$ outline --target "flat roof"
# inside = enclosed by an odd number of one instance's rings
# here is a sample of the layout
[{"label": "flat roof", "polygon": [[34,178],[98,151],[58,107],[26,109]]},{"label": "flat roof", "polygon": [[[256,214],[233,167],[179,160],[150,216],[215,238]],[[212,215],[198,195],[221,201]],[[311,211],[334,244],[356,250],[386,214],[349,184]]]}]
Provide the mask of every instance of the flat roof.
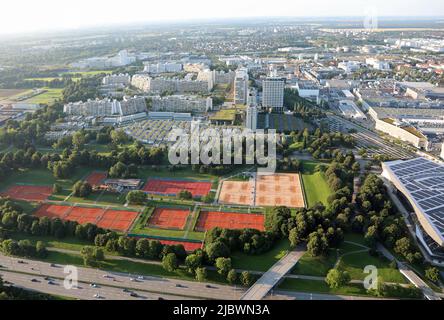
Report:
[{"label": "flat roof", "polygon": [[384,162],[383,167],[384,171],[383,175],[392,181],[396,186],[406,197],[410,201],[421,224],[426,231],[441,247],[444,243],[444,164],[421,157],[409,160],[401,161]]}]

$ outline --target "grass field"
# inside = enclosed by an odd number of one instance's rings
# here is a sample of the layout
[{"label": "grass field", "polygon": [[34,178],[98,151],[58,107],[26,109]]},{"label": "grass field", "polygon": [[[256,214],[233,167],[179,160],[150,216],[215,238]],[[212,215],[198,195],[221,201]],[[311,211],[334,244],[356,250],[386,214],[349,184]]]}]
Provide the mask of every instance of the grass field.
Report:
[{"label": "grass field", "polygon": [[21,96],[21,95],[30,90],[24,89],[0,89],[0,101],[7,100],[10,98],[17,96]]},{"label": "grass field", "polygon": [[[28,78],[24,80],[27,81],[44,81],[49,82],[55,80],[63,80],[63,78],[61,77],[38,77],[34,78]],[[76,77],[72,77],[71,80],[75,82],[80,80],[82,78]]]},{"label": "grass field", "polygon": [[292,274],[325,277],[330,269],[334,267],[339,257],[340,259],[338,266],[339,269],[348,272],[353,280],[363,280],[368,274],[363,272],[364,268],[369,265],[377,266],[378,274],[385,282],[408,283],[407,281],[397,269],[393,269],[389,267],[390,262],[383,258],[371,256],[367,250],[358,244],[364,245],[364,240],[363,236],[356,234],[345,234],[345,241],[340,245],[338,249],[331,248],[328,256],[313,257],[306,252],[292,271]]},{"label": "grass field", "polygon": [[100,74],[112,74],[112,71],[110,70],[97,70],[93,71],[76,71],[66,72],[62,74],[73,75],[80,75],[83,77],[88,76],[92,76]]},{"label": "grass field", "polygon": [[63,89],[43,88],[47,91],[43,93],[33,97],[22,102],[40,104],[51,104],[55,102],[57,100],[62,98],[62,93]]},{"label": "grass field", "polygon": [[231,256],[232,258],[232,263],[233,267],[237,269],[241,269],[259,271],[267,271],[269,268],[286,254],[290,248],[288,240],[281,240],[277,242],[271,250],[263,254],[259,255],[249,255],[242,252],[233,252]]},{"label": "grass field", "polygon": [[[130,273],[136,275],[154,276],[174,278],[184,280],[195,281],[194,277],[184,269],[180,268],[173,272],[168,272],[159,264],[154,264],[137,262],[125,260],[120,260],[106,259],[100,263],[99,269],[114,272]],[[53,263],[66,265],[67,264],[84,267],[83,260],[80,255],[57,252],[50,252],[45,261]],[[215,271],[209,270],[207,272],[207,281],[215,283],[219,283],[226,284],[226,279]]]},{"label": "grass field", "polygon": [[278,288],[285,290],[306,292],[321,293],[329,294],[350,295],[355,295],[364,296],[368,295],[365,288],[359,284],[350,284],[346,286],[335,289],[331,289],[325,282],[321,281],[316,281],[301,279],[292,279],[286,278],[281,284]]},{"label": "grass field", "polygon": [[303,170],[302,171],[302,180],[307,203],[308,207],[311,207],[317,203],[320,202],[327,206],[328,202],[328,198],[331,193],[330,187],[328,185],[324,173],[320,172],[315,172],[315,167],[318,165],[325,165],[321,162],[309,161],[302,161]]}]

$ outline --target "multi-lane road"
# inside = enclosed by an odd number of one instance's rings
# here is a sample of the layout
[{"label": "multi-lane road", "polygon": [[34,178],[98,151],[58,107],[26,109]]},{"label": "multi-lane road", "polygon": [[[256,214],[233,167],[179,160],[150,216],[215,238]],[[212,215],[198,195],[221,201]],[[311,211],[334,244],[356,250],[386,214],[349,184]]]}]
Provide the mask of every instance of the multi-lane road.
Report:
[{"label": "multi-lane road", "polygon": [[[148,299],[161,297],[167,299],[181,298],[198,299],[205,299],[238,300],[245,290],[244,288],[225,285],[211,284],[157,277],[144,276],[142,279],[135,275],[104,271],[90,268],[77,267],[79,286],[84,289],[65,289],[63,285],[63,281],[68,274],[64,272],[64,266],[58,265],[52,265],[48,263],[39,261],[21,259],[0,255],[0,274],[7,280],[15,274],[23,274],[18,285],[28,288],[50,293],[57,291],[55,294],[70,297],[84,299],[92,299],[95,294],[99,294],[102,299],[113,299],[120,297],[121,299],[130,297],[130,293],[123,294],[123,289],[128,289],[136,291],[138,295],[147,297]],[[48,283],[48,280],[44,280],[45,277],[50,277],[55,284]],[[31,279],[36,279],[42,282],[32,282]],[[90,284],[95,284],[96,288],[90,287]],[[86,290],[87,287],[92,290]],[[18,263],[21,261],[25,263]],[[15,284],[16,282],[10,281]]]}]

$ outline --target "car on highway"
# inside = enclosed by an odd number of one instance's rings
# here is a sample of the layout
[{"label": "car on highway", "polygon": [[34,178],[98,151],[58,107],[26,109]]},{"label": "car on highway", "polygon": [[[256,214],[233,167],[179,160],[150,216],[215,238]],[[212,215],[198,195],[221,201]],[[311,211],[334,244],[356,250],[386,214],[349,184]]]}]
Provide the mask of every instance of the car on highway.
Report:
[{"label": "car on highway", "polygon": [[35,282],[40,282],[40,281],[34,278],[30,280],[32,282],[37,283]]},{"label": "car on highway", "polygon": [[51,262],[50,267],[57,267],[57,265],[53,263],[52,264]]},{"label": "car on highway", "polygon": [[204,287],[212,289],[215,289],[218,288],[211,285],[208,285],[208,284]]},{"label": "car on highway", "polygon": [[55,285],[55,282],[51,280],[50,280],[46,283],[49,285]]},{"label": "car on highway", "polygon": [[135,278],[130,278],[130,281],[134,282],[138,282],[139,281]]},{"label": "car on highway", "polygon": [[144,276],[138,276],[137,279],[140,280],[144,280]]},{"label": "car on highway", "polygon": [[112,279],[115,278],[107,274],[105,274],[101,277],[109,279]]},{"label": "car on highway", "polygon": [[132,292],[130,294],[131,297],[138,297],[140,296],[136,293]]},{"label": "car on highway", "polygon": [[125,294],[126,293],[131,292],[129,289],[125,288],[122,290]]},{"label": "car on highway", "polygon": [[94,294],[93,297],[97,299],[102,299],[102,296],[97,293],[98,294]]},{"label": "car on highway", "polygon": [[175,287],[180,288],[185,288],[187,287],[181,284],[176,284]]},{"label": "car on highway", "polygon": [[17,263],[20,264],[26,264],[26,262],[22,260],[18,260]]}]

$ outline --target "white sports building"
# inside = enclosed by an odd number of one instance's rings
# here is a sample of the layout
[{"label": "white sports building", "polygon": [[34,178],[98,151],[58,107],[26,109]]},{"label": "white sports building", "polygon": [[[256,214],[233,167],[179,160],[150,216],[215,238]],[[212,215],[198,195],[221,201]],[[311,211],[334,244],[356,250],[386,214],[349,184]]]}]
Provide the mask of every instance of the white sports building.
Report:
[{"label": "white sports building", "polygon": [[444,164],[421,157],[404,161],[400,160],[382,163],[383,172],[382,176],[391,181],[402,196],[404,203],[408,202],[413,212],[411,216],[416,226],[416,236],[434,263],[440,264],[444,264]]}]

